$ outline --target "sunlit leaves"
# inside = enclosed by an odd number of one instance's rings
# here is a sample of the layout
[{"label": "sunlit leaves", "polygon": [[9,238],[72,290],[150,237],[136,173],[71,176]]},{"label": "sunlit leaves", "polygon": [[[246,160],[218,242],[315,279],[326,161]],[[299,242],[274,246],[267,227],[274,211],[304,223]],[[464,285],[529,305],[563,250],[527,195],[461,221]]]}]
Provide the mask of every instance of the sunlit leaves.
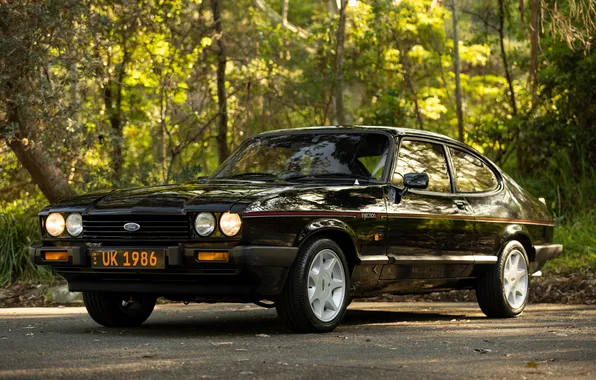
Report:
[{"label": "sunlit leaves", "polygon": [[[170,0],[128,1],[88,0],[69,15],[60,9],[80,2],[61,0],[54,2],[11,2],[20,35],[0,40],[0,87],[5,77],[24,69],[22,89],[17,95],[4,88],[2,93],[27,109],[26,117],[37,125],[40,132],[34,141],[47,147],[68,174],[79,191],[114,185],[109,181],[111,153],[117,137],[111,125],[116,105],[123,128],[124,170],[120,185],[152,184],[163,180],[162,165],[167,165],[167,182],[182,181],[211,172],[217,164],[214,121],[219,112],[215,84],[217,37],[213,34],[208,0]],[[455,135],[456,125],[451,14],[448,3],[429,0],[373,0],[352,2],[348,8],[343,71],[347,112],[350,122],[415,127]],[[588,141],[590,128],[583,127],[593,116],[583,100],[593,98],[590,87],[594,64],[591,57],[571,55],[567,46],[541,41],[544,54],[540,74],[542,98],[534,105],[527,81],[528,51],[527,28],[510,16],[506,21],[505,42],[519,117],[512,114],[495,25],[499,24],[493,3],[461,2],[459,51],[461,60],[465,133],[467,141],[493,158],[511,161],[514,156],[502,154],[514,146],[515,130],[524,129],[523,137],[544,142],[526,149],[535,153],[537,166],[552,147],[539,133],[570,146],[572,141]],[[289,22],[308,32],[301,35],[273,20],[250,0],[223,2],[224,39],[227,51],[228,141],[232,149],[249,136],[266,130],[333,123],[332,86],[334,79],[337,15],[329,10],[327,2],[290,2]],[[121,100],[107,99],[108,90],[120,86]],[[263,0],[272,12],[280,12],[281,1]],[[5,122],[0,128],[6,136],[15,129]],[[517,12],[515,4],[509,2],[509,13]]]}]

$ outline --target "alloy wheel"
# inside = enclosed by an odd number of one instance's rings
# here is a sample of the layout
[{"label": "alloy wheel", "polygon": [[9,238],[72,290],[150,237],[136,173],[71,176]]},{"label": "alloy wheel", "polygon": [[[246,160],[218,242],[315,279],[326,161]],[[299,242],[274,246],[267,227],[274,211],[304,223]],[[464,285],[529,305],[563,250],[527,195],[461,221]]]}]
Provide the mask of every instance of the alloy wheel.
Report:
[{"label": "alloy wheel", "polygon": [[339,314],[342,309],[346,290],[346,277],[343,265],[337,253],[330,249],[324,249],[316,254],[310,266],[308,274],[308,301],[312,311],[319,320],[326,322],[333,320]]},{"label": "alloy wheel", "polygon": [[528,274],[527,265],[522,253],[515,249],[507,258],[503,272],[503,289],[505,298],[511,307],[515,309],[521,307],[524,303],[528,293]]}]

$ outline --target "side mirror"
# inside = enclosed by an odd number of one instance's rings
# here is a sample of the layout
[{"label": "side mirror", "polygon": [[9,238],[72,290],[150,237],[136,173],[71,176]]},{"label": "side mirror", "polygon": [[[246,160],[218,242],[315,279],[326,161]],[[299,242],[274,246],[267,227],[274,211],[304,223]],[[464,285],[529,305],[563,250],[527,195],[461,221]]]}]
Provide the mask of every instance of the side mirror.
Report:
[{"label": "side mirror", "polygon": [[398,189],[394,187],[391,187],[390,199],[394,200],[395,203],[400,203],[403,196],[405,196],[410,188],[417,189],[427,189],[429,182],[429,177],[427,173],[410,173],[403,175],[403,189]]},{"label": "side mirror", "polygon": [[410,188],[417,189],[427,189],[429,182],[429,177],[427,173],[409,173],[404,175],[404,189]]}]

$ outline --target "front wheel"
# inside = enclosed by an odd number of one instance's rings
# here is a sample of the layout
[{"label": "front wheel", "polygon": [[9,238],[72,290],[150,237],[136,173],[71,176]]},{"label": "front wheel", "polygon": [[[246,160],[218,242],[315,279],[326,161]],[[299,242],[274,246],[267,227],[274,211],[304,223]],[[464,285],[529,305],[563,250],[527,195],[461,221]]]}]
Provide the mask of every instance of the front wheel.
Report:
[{"label": "front wheel", "polygon": [[514,317],[522,313],[528,301],[529,285],[529,263],[527,255],[523,246],[517,241],[510,241],[502,248],[496,265],[485,273],[477,282],[476,293],[479,305],[481,309],[488,317],[501,318],[507,318]]},{"label": "front wheel", "polygon": [[345,314],[349,297],[350,282],[348,266],[344,255],[341,249],[333,240],[321,238],[306,242],[301,249],[296,261],[290,270],[284,289],[276,304],[277,313],[287,324],[290,330],[297,332],[330,332],[338,326]]},{"label": "front wheel", "polygon": [[86,309],[93,320],[99,324],[108,327],[132,327],[141,325],[151,314],[156,303],[156,297],[152,295],[138,294],[139,295],[126,296],[114,293],[98,292],[83,292],[83,299]]}]

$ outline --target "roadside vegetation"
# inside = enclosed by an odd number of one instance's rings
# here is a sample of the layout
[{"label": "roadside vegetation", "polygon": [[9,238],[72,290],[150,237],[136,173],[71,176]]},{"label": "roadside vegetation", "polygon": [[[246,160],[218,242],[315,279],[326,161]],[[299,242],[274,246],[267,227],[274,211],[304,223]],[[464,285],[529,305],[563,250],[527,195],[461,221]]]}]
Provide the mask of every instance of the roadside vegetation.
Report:
[{"label": "roadside vegetation", "polygon": [[28,246],[39,241],[39,228],[36,219],[25,215],[18,215],[16,213],[0,215],[0,253],[0,288],[14,282],[19,281],[42,282],[53,281],[53,276],[50,271],[46,268],[36,266],[29,260],[28,253]]},{"label": "roadside vegetation", "polygon": [[52,281],[52,274],[29,263],[26,246],[39,239],[36,213],[49,202],[71,195],[109,188],[184,182],[212,172],[247,136],[274,129],[337,124],[391,125],[435,131],[462,140],[489,157],[537,197],[544,197],[556,221],[555,242],[565,244],[564,256],[548,263],[544,271],[562,274],[595,272],[596,268],[596,82],[596,4],[594,0],[492,1],[377,0],[299,1],[289,0],[168,0],[162,1],[42,0],[0,2],[0,288],[22,281]]}]

